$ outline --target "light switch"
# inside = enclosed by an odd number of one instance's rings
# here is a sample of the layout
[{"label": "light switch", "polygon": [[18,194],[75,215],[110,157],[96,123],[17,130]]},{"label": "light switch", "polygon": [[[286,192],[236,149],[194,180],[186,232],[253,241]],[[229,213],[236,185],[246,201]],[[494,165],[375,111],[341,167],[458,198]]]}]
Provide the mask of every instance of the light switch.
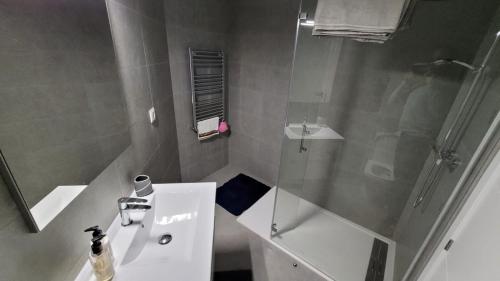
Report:
[{"label": "light switch", "polygon": [[149,109],[148,112],[150,123],[153,124],[156,120],[156,115],[154,107],[153,107]]}]

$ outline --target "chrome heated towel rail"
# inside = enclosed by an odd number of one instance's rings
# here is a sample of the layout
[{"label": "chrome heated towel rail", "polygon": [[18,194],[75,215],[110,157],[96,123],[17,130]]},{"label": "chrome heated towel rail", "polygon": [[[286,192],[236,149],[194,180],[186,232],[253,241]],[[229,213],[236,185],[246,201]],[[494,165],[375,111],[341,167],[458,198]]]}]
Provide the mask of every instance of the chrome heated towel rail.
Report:
[{"label": "chrome heated towel rail", "polygon": [[219,117],[219,121],[225,119],[225,61],[223,51],[196,50],[189,48],[190,67],[191,79],[192,108],[193,120],[193,130],[197,131],[197,122],[215,117]]}]

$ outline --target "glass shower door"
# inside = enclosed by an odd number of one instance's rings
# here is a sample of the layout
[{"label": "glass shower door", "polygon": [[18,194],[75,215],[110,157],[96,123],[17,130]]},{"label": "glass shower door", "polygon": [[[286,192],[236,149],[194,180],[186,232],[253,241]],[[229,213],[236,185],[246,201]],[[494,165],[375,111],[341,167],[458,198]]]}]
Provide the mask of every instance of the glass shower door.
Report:
[{"label": "glass shower door", "polygon": [[[493,137],[495,117],[500,106],[498,82],[499,64],[498,49],[492,45],[496,30],[500,29],[500,13],[486,15],[471,22],[464,20],[468,15],[467,9],[451,10],[442,2],[420,4],[410,29],[403,32],[385,44],[368,44],[340,38],[312,36],[311,32],[316,0],[303,0],[298,20],[296,44],[275,207],[272,239],[324,273],[338,280],[364,280],[377,239],[387,244],[385,280],[401,281],[419,255],[425,240],[456,191],[457,184],[471,172],[477,159],[473,157],[485,136]],[[476,31],[485,26],[491,26],[489,31],[485,30],[473,40],[472,34],[449,35],[460,26]],[[462,0],[464,6],[474,9],[474,1]],[[488,10],[495,11],[499,5],[491,0]],[[490,58],[485,60],[491,48]]]},{"label": "glass shower door", "polygon": [[448,209],[456,202],[463,199],[471,190],[467,183],[480,174],[482,168],[488,163],[489,157],[494,155],[499,148],[500,118],[500,50],[498,46],[500,39],[500,24],[493,27],[486,36],[482,46],[478,53],[476,62],[478,66],[465,80],[463,90],[459,95],[438,138],[439,145],[435,146],[421,173],[414,190],[400,219],[397,230],[394,234],[394,238],[397,242],[400,250],[396,252],[396,258],[400,264],[395,270],[396,281],[404,277],[416,279],[418,272],[425,264],[425,260],[417,262],[416,257],[423,256],[424,251],[432,251],[432,245],[427,246],[424,240],[439,236],[438,230],[444,226],[439,224],[446,221],[439,216],[445,216]]},{"label": "glass shower door", "polygon": [[[279,179],[280,192],[287,192],[297,196],[278,196],[278,200],[282,199],[279,205],[284,207],[275,210],[275,219],[280,222],[279,227],[281,231],[293,227],[300,218],[301,214],[297,213],[298,197],[303,198],[320,205],[330,176],[330,172],[333,168],[331,159],[335,157],[335,153],[344,138],[332,129],[327,123],[326,117],[320,114],[321,107],[330,102],[333,84],[332,78],[335,74],[335,65],[338,61],[340,53],[338,40],[323,40],[318,37],[310,36],[311,28],[299,23],[306,20],[302,19],[298,24],[292,76],[290,87],[287,114],[287,121],[283,140]],[[308,56],[304,54],[313,52],[316,56]]]}]

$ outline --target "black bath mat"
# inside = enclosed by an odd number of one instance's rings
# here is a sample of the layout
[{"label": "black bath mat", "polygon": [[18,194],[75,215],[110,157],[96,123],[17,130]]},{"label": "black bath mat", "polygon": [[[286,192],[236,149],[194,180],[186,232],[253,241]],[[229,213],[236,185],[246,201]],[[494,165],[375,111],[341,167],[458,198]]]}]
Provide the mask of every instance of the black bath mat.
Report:
[{"label": "black bath mat", "polygon": [[217,189],[216,194],[216,203],[218,204],[232,214],[238,216],[250,207],[266,193],[270,190],[270,187],[244,174],[239,174]]}]

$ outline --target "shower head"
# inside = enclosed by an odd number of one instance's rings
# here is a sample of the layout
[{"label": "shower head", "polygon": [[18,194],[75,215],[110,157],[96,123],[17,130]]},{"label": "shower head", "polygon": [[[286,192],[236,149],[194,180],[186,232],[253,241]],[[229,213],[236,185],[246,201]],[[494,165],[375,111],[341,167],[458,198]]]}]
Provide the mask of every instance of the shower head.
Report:
[{"label": "shower head", "polygon": [[480,68],[478,68],[472,65],[462,61],[454,59],[441,58],[431,62],[420,63],[416,63],[412,65],[415,67],[425,67],[440,66],[454,64],[464,67],[472,71],[476,71]]}]

